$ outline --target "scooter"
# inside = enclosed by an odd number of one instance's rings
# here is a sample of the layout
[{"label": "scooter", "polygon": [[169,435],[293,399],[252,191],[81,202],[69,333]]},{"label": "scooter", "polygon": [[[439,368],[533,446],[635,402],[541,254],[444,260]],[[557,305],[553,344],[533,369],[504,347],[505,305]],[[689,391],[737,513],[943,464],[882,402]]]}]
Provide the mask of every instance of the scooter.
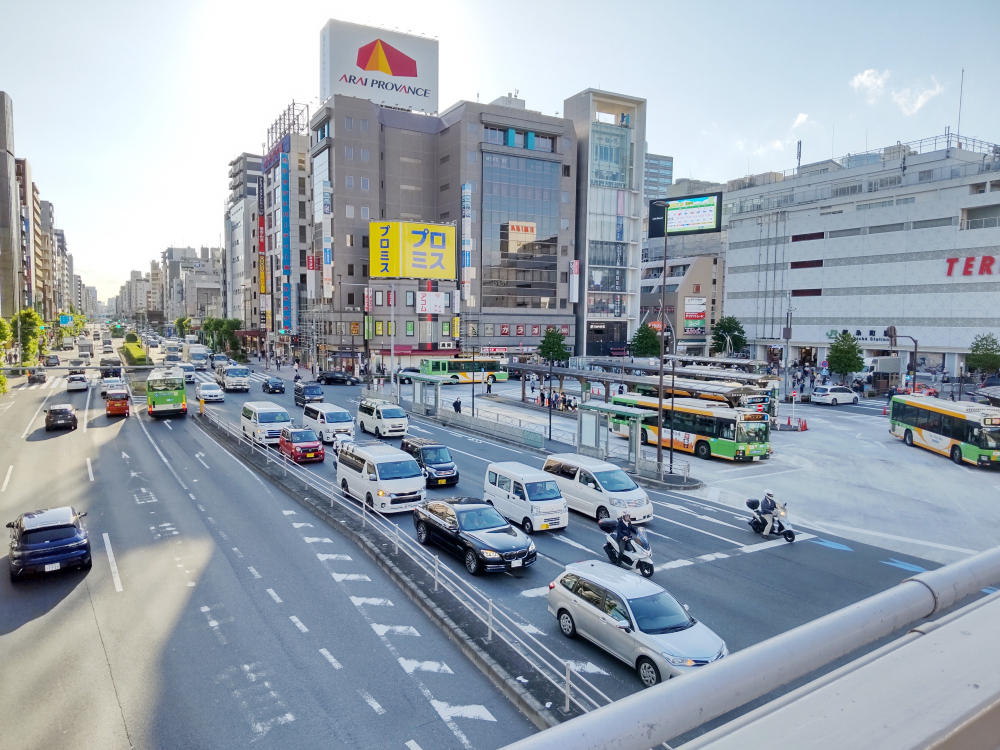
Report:
[{"label": "scooter", "polygon": [[[787,517],[786,504],[776,503],[771,531],[772,535],[782,536],[788,543],[795,542],[795,533]],[[762,534],[767,525],[767,521],[759,511],[760,501],[756,499],[748,499],[745,504],[752,512],[752,516],[748,523],[753,531],[758,534]]]},{"label": "scooter", "polygon": [[642,528],[636,526],[634,536],[626,542],[624,553],[619,560],[617,538],[615,534],[617,527],[617,521],[612,519],[605,519],[599,522],[600,530],[605,531],[607,541],[603,548],[612,564],[637,572],[646,579],[653,575],[654,570],[650,545]]}]

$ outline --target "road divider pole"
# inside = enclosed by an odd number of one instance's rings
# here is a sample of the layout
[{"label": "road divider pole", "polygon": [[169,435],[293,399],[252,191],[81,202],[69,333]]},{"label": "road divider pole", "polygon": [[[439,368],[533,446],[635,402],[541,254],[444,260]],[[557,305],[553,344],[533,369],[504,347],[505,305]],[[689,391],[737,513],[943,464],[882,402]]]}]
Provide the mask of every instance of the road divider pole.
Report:
[{"label": "road divider pole", "polygon": [[439,559],[437,555],[435,555],[434,574],[434,591],[437,592],[438,590],[438,579]]},{"label": "road divider pole", "polygon": [[492,643],[493,619],[493,600],[489,598],[488,602],[489,606],[488,623],[488,634],[487,641]]},{"label": "road divider pole", "polygon": [[564,708],[565,712],[569,712],[570,708],[571,680],[571,667],[567,662],[566,667],[565,698],[565,704]]}]

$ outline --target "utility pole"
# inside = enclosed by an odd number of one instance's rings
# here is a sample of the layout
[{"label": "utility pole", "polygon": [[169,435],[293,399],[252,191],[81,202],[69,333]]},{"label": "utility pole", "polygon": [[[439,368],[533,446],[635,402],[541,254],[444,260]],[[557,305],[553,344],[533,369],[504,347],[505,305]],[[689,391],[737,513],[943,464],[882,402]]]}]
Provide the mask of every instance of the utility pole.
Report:
[{"label": "utility pole", "polygon": [[[665,352],[665,324],[667,320],[667,316],[665,300],[666,290],[667,261],[668,221],[668,207],[664,202],[664,240],[663,263],[661,275],[661,295],[660,314],[661,318],[660,343],[660,351],[658,373],[659,382],[658,395],[657,424],[658,428],[657,437],[657,463],[661,468],[662,475],[663,407],[663,363]],[[672,472],[673,446],[673,411],[671,411],[670,456],[671,470]],[[676,355],[676,337],[671,324],[673,350]],[[672,381],[672,390],[671,405],[673,405],[673,378]],[[675,374],[676,362],[676,357],[672,366]]]}]

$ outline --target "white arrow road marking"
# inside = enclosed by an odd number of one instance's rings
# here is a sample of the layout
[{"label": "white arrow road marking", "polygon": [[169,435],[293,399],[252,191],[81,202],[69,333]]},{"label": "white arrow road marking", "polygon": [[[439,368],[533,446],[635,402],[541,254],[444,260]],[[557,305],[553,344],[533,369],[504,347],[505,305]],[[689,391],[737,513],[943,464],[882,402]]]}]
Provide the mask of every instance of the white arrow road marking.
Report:
[{"label": "white arrow road marking", "polygon": [[[0,487],[0,492],[5,491],[9,482],[13,468],[12,464],[8,469],[2,487]],[[88,460],[88,470],[89,468],[89,458]],[[91,476],[91,482],[93,479]]]},{"label": "white arrow road marking", "polygon": [[288,515],[294,515],[297,513],[293,510],[287,510],[283,511],[283,514],[287,516]]},{"label": "white arrow road marking", "polygon": [[332,540],[330,538],[308,537],[304,537],[304,542],[308,544],[319,542],[320,543],[332,543]]},{"label": "white arrow road marking", "polygon": [[266,589],[267,592],[272,598],[276,603],[282,603],[282,599],[278,596],[274,590],[269,588],[270,589]]},{"label": "white arrow road marking", "polygon": [[379,715],[384,714],[385,710],[367,691],[359,690],[358,692],[369,706]]},{"label": "white arrow road marking", "polygon": [[431,431],[418,427],[414,425],[410,424],[407,430],[411,430],[419,432],[428,434],[432,434]]},{"label": "white arrow road marking", "polygon": [[121,455],[124,460],[128,461],[130,457],[126,452],[122,451],[122,453]]},{"label": "white arrow road marking", "polygon": [[295,616],[290,616],[289,620],[290,619],[303,634],[309,632],[307,627]]},{"label": "white arrow road marking", "polygon": [[545,635],[545,632],[530,624],[526,623],[516,623],[519,628],[524,632],[528,634],[537,635]]},{"label": "white arrow road marking", "polygon": [[521,597],[534,598],[546,596],[549,590],[547,586],[529,589],[520,592]]},{"label": "white arrow road marking", "polygon": [[320,561],[332,560],[345,561],[351,561],[352,559],[350,556],[342,554],[329,554],[317,553],[317,557],[318,557]]},{"label": "white arrow road marking", "polygon": [[401,666],[409,675],[416,671],[420,671],[447,674],[455,674],[444,662],[411,660],[400,657],[398,661]]},{"label": "white arrow road marking", "polygon": [[108,533],[104,533],[103,538],[115,587],[116,592],[122,593],[123,589]]},{"label": "white arrow road marking", "polygon": [[465,718],[496,722],[496,720],[490,712],[482,705],[474,705],[454,706],[442,701],[432,700],[432,705],[444,721],[448,721],[454,718]]},{"label": "white arrow road marking", "polygon": [[293,523],[293,528],[297,529],[305,527],[312,527],[312,523]]},{"label": "white arrow road marking", "polygon": [[207,469],[211,468],[204,462],[203,457],[206,455],[202,452],[200,452],[195,454],[196,459]]},{"label": "white arrow road marking", "polygon": [[405,743],[405,747],[409,750],[423,750],[415,741],[411,740]]},{"label": "white arrow road marking", "polygon": [[417,630],[411,626],[393,626],[383,625],[375,623],[371,623],[371,627],[380,637],[387,634],[411,636],[419,636]]},{"label": "white arrow road marking", "polygon": [[339,582],[348,581],[368,581],[372,580],[366,575],[362,574],[345,574],[331,573],[331,574],[335,581]]},{"label": "white arrow road marking", "polygon": [[368,598],[351,596],[350,599],[355,606],[371,605],[378,606],[394,606],[390,600],[382,598]]},{"label": "white arrow road marking", "polygon": [[167,427],[169,429],[172,431],[172,426],[169,421],[165,421],[164,423]]},{"label": "white arrow road marking", "polygon": [[318,650],[330,664],[336,669],[341,669],[342,665],[334,658],[326,648],[325,648]]},{"label": "white arrow road marking", "polygon": [[569,545],[570,545],[579,549],[584,550],[593,554],[598,554],[595,553],[587,547],[572,540],[564,536],[560,535],[550,534],[549,536]]},{"label": "white arrow road marking", "polygon": [[567,660],[565,663],[570,666],[573,671],[583,674],[596,674],[606,675],[610,674],[598,666],[590,662],[571,661]]}]

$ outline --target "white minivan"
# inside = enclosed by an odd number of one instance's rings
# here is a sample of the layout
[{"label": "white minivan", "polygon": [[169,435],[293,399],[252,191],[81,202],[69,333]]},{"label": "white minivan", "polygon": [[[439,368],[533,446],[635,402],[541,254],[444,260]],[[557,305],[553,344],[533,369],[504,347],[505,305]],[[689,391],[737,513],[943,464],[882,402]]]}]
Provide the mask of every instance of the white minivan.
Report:
[{"label": "white minivan", "polygon": [[609,518],[616,520],[627,510],[634,522],[646,522],[653,518],[653,508],[646,492],[642,489],[618,466],[595,458],[566,453],[549,455],[542,469],[555,479],[570,508],[598,520]]},{"label": "white minivan", "polygon": [[278,444],[282,428],[294,426],[286,408],[272,402],[262,401],[244,403],[241,412],[241,426],[243,434],[256,442],[271,445]]},{"label": "white minivan", "polygon": [[331,443],[335,441],[337,434],[346,434],[353,438],[355,433],[354,419],[349,411],[334,404],[319,402],[305,404],[303,414],[303,426],[314,430],[320,437],[322,441]]},{"label": "white minivan", "polygon": [[408,427],[408,417],[402,408],[390,401],[372,398],[364,398],[358,406],[358,426],[362,432],[370,432],[380,439],[384,437],[401,437],[406,434]]},{"label": "white minivan", "polygon": [[502,515],[519,526],[529,535],[536,530],[564,529],[568,524],[568,507],[553,477],[540,470],[518,462],[499,462],[488,465],[484,488],[484,499]]},{"label": "white minivan", "polygon": [[345,495],[361,500],[370,508],[382,513],[410,511],[426,498],[426,476],[413,457],[399,449],[378,441],[366,441],[359,443],[344,443],[338,452],[337,470],[341,488]]}]

